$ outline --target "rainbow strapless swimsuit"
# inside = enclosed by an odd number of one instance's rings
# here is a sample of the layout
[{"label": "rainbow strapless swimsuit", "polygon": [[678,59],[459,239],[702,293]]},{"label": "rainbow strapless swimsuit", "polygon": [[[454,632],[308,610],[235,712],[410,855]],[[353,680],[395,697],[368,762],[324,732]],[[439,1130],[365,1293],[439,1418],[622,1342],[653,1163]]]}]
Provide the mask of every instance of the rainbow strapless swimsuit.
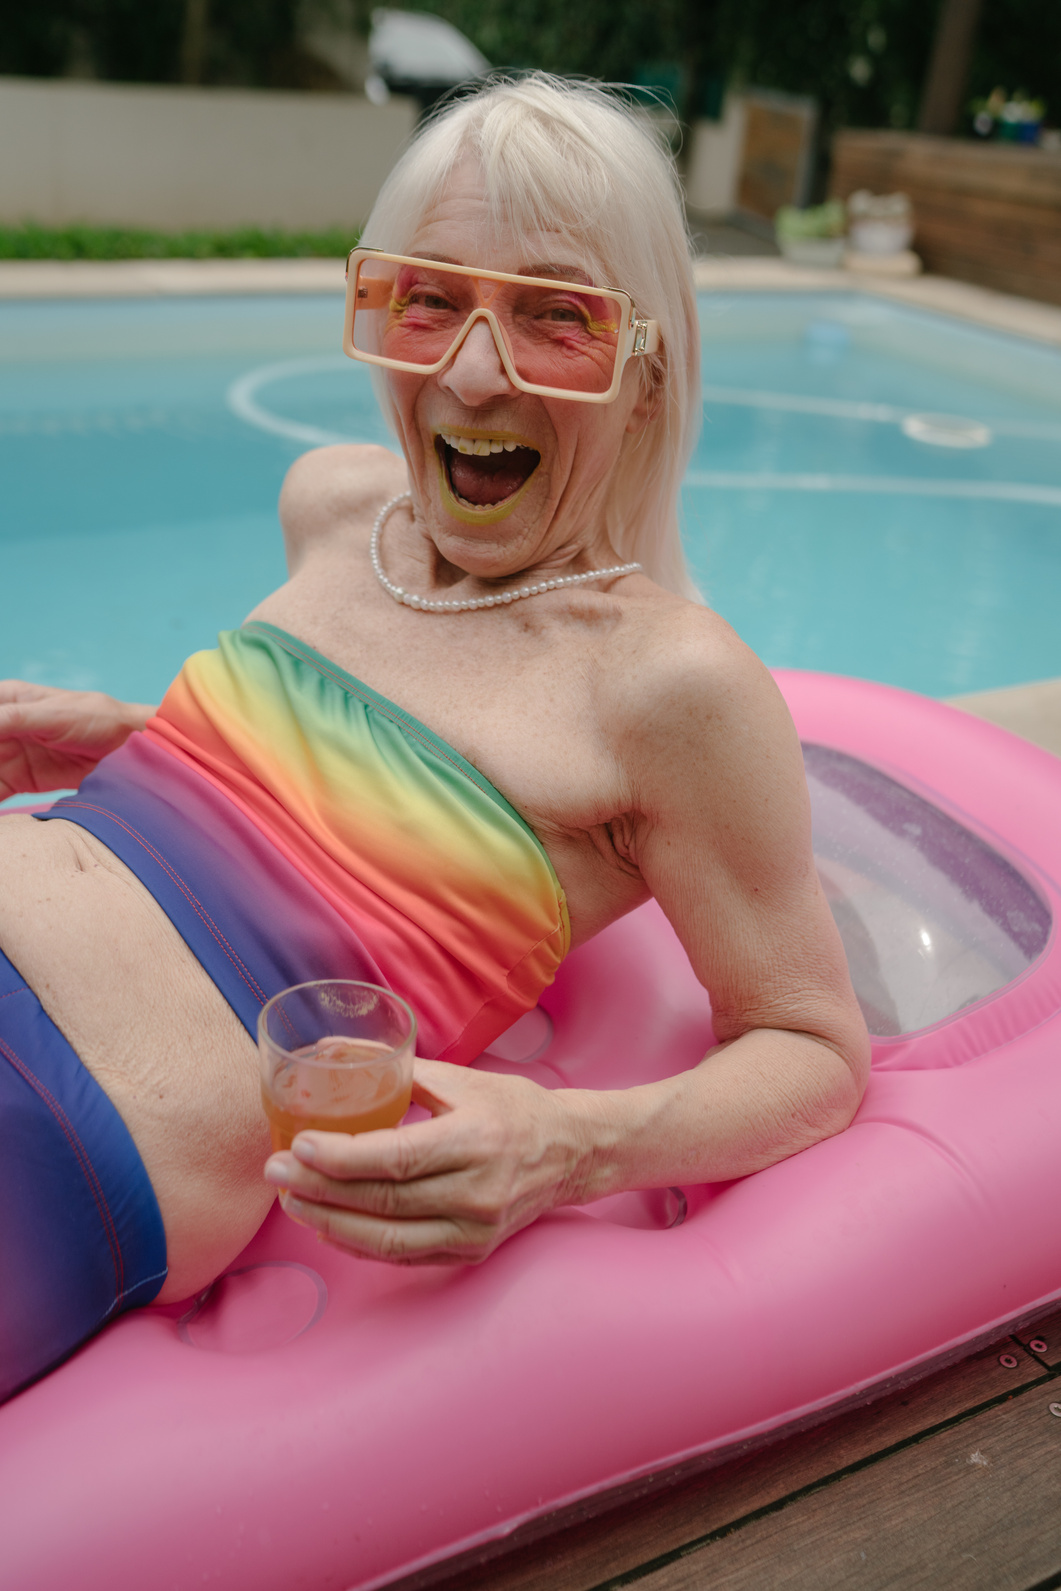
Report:
[{"label": "rainbow strapless swimsuit", "polygon": [[91,831],[145,883],[252,1035],[261,1005],[282,987],[314,978],[353,977],[386,984],[409,1001],[419,1017],[419,1053],[456,1062],[469,1062],[537,1000],[569,947],[565,899],[547,854],[526,822],[479,772],[430,730],[295,638],[267,624],[252,622],[219,638],[218,650],[193,655],[167,694],[156,717],[44,817],[68,819]]}]

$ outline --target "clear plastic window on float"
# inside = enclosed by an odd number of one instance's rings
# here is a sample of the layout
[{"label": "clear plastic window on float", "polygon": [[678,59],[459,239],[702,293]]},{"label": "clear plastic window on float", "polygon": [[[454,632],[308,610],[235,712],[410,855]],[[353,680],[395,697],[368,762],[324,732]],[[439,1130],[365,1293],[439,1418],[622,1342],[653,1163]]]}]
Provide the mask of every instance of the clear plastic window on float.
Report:
[{"label": "clear plastic window on float", "polygon": [[878,770],[846,753],[807,743],[803,750],[812,808],[814,852],[823,887],[844,944],[854,987],[872,1036],[906,1035],[938,1023],[1005,986],[1029,967],[1048,945],[1052,914],[1037,892],[1008,860],[954,818]]}]

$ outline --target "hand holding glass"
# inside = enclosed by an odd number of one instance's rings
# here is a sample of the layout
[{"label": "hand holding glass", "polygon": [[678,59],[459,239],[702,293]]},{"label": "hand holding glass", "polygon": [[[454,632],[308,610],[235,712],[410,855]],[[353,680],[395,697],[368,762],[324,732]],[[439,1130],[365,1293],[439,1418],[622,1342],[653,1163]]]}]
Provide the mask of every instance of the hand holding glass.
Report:
[{"label": "hand holding glass", "polygon": [[398,1125],[410,1105],[417,1022],[409,1005],[389,991],[371,984],[347,980],[308,982],[282,991],[265,1005],[257,1020],[263,1104],[270,1126],[274,1151],[289,1149],[295,1134],[307,1129],[353,1133]]}]

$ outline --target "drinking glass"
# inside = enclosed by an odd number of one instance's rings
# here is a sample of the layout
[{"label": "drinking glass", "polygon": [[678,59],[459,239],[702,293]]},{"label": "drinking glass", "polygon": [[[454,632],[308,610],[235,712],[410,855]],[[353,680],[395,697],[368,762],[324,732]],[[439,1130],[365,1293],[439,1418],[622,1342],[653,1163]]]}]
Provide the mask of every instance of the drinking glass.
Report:
[{"label": "drinking glass", "polygon": [[385,988],[353,980],[321,980],[282,990],[265,1005],[258,1019],[258,1032],[263,1106],[270,1125],[274,1151],[289,1148],[295,1134],[306,1129],[353,1133],[397,1125],[409,1108],[417,1022],[409,1005]]}]

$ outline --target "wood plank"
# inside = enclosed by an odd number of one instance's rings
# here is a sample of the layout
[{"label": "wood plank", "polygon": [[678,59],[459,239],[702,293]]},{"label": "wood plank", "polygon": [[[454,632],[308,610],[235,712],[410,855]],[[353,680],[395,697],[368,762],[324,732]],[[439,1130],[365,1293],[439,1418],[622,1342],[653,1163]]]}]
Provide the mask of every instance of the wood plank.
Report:
[{"label": "wood plank", "polygon": [[989,196],[1048,211],[1061,208],[1061,155],[1032,147],[884,131],[844,130],[835,136],[832,148],[834,181],[849,183],[853,171],[880,172],[901,187],[904,180],[944,188],[955,194]]},{"label": "wood plank", "polygon": [[[800,1432],[717,1467],[673,1479],[651,1494],[628,1498],[620,1506],[573,1524],[560,1517],[538,1522],[509,1540],[503,1556],[478,1565],[465,1559],[398,1583],[393,1591],[411,1591],[430,1584],[437,1591],[585,1591],[757,1511],[975,1408],[1010,1396],[1046,1374],[1041,1363],[1009,1338],[957,1364],[867,1405],[850,1410],[809,1431]],[[551,1532],[542,1539],[529,1539],[543,1529]],[[1002,1366],[1000,1355],[1017,1362]]]},{"label": "wood plank", "polygon": [[750,95],[746,101],[744,138],[738,184],[737,202],[740,209],[772,222],[779,207],[802,202],[810,143],[814,128],[814,114],[810,103],[789,105],[761,101]]},{"label": "wood plank", "polygon": [[1049,1411],[1058,1383],[1049,1381],[962,1423],[935,1434],[665,1566],[635,1579],[640,1591],[716,1591],[845,1591],[856,1582],[860,1591],[936,1591],[940,1587],[972,1591],[1024,1591],[1061,1572],[1061,1420]]},{"label": "wood plank", "polygon": [[1061,303],[1061,157],[1041,150],[899,133],[844,131],[834,140],[831,192],[842,199],[859,187],[878,192],[901,190],[908,194],[914,206],[916,248],[928,270],[1012,293]]},{"label": "wood plank", "polygon": [[[1061,1308],[1043,1317],[1032,1326],[1017,1333],[1017,1338],[1033,1354],[1052,1369],[1061,1368]],[[1046,1345],[1043,1347],[1032,1347],[1032,1343]]]},{"label": "wood plank", "polygon": [[[908,181],[900,184],[912,201],[918,237],[922,243],[935,229],[948,228],[967,245],[974,236],[985,251],[1011,250],[1028,259],[1057,250],[1061,240],[1061,207],[1055,212],[1040,211],[992,196],[978,195],[961,196],[936,184],[918,184]],[[866,181],[862,184],[879,192],[885,190],[885,183]]]},{"label": "wood plank", "polygon": [[1061,242],[1061,193],[1056,207],[1043,208],[1024,203],[1017,195],[986,192],[963,192],[948,185],[945,172],[913,172],[903,169],[888,171],[856,167],[833,179],[833,192],[844,198],[856,187],[867,187],[879,192],[898,187],[908,194],[913,204],[920,243],[935,230],[946,227],[967,241],[975,235],[978,245],[989,253],[998,249],[1011,250],[1030,258],[1042,251],[1056,250]]}]

